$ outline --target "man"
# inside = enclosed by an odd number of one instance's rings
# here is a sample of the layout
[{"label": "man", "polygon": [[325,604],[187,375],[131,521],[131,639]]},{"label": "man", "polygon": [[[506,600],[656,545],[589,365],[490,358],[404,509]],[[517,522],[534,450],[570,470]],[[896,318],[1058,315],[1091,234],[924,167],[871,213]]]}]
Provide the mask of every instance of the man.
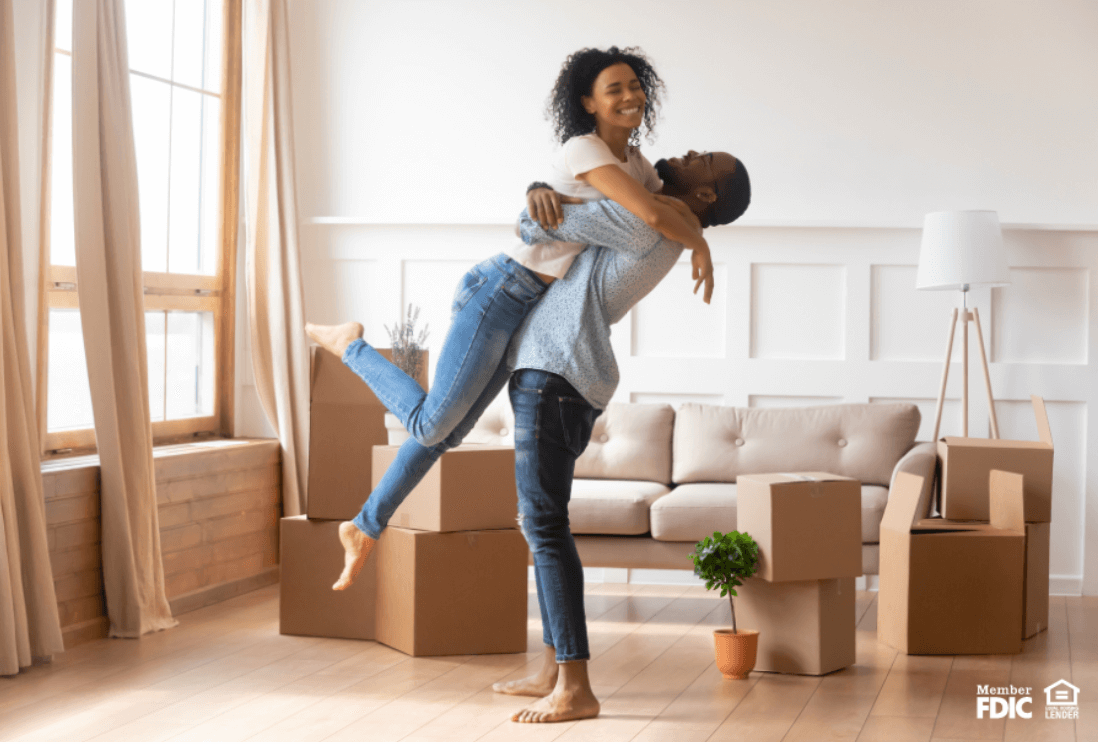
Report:
[{"label": "man", "polygon": [[[677,261],[684,247],[668,240],[618,204],[607,200],[563,207],[558,215],[538,214],[558,228],[546,230],[525,212],[520,219],[520,234],[526,243],[562,241],[588,244],[564,278],[556,281],[513,337],[507,360],[512,371],[509,394],[515,414],[516,474],[519,498],[519,525],[533,552],[545,647],[543,668],[532,677],[493,686],[498,693],[540,696],[540,700],[516,714],[512,720],[523,722],[549,722],[597,716],[599,708],[587,675],[588,650],[583,599],[583,571],[569,527],[568,507],[575,463],[588,444],[595,419],[608,404],[618,384],[618,370],[610,342],[610,328],[658,284]],[[726,224],[740,217],[751,199],[747,171],[731,154],[690,152],[687,156],[657,163],[666,200],[699,225]]]}]

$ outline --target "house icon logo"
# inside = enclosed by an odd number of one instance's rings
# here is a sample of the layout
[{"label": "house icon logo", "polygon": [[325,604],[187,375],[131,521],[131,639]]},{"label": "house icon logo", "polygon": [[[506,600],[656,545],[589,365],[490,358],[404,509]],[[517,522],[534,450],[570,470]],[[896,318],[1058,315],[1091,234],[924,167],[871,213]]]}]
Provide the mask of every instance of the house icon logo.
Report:
[{"label": "house icon logo", "polygon": [[1078,696],[1080,688],[1063,679],[1061,679],[1045,688],[1046,698],[1046,718],[1053,719],[1078,719]]}]

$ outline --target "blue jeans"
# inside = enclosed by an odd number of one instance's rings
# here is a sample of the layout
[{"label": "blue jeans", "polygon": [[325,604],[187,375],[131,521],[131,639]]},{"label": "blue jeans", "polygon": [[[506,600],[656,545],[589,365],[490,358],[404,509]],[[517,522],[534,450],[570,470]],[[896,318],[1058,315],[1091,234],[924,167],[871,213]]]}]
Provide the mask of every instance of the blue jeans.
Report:
[{"label": "blue jeans", "polygon": [[540,370],[515,370],[511,378],[509,392],[515,415],[516,469],[520,527],[532,551],[544,643],[555,648],[557,662],[590,659],[584,605],[584,583],[582,567],[570,529],[568,510],[576,461],[588,445],[595,421],[600,412],[589,404],[563,377]]},{"label": "blue jeans", "polygon": [[510,377],[503,359],[512,336],[546,290],[546,282],[502,253],[478,264],[464,276],[453,298],[451,325],[437,361],[434,380],[429,393],[425,393],[419,384],[359,338],[345,350],[342,361],[370,386],[381,402],[403,423],[413,437],[406,442],[354,521],[359,530],[377,540],[393,513],[442,453],[461,442]]}]

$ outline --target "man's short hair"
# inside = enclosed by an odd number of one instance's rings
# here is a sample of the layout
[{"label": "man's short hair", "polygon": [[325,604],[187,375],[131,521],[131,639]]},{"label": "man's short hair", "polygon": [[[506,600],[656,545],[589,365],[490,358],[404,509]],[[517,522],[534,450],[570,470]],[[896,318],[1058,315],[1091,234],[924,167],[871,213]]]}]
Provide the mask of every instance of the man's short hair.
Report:
[{"label": "man's short hair", "polygon": [[729,224],[739,218],[746,210],[750,203],[751,197],[750,179],[747,170],[742,161],[737,158],[735,168],[731,173],[724,176],[716,183],[717,200],[710,206],[701,220],[702,227],[706,227]]}]

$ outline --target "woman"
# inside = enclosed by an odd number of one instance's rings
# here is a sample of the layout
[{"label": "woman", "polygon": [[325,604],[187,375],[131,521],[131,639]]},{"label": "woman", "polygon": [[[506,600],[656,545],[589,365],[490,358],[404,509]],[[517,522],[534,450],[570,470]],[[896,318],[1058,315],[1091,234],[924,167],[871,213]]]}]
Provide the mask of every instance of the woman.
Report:
[{"label": "woman", "polygon": [[[341,523],[338,534],[345,549],[345,569],[332,588],[340,591],[350,586],[397,507],[445,450],[457,445],[506,383],[509,373],[502,361],[510,338],[553,280],[564,275],[584,245],[559,243],[532,247],[523,245],[478,264],[463,279],[454,296],[452,322],[437,363],[434,381],[429,394],[361,338],[363,327],[355,322],[330,327],[306,325],[310,338],[337,355],[369,385],[383,403],[412,433],[355,520]],[[661,233],[694,251],[694,279],[706,283],[705,302],[712,292],[712,269],[708,248],[697,227],[672,206],[656,200],[652,193],[662,185],[657,173],[633,143],[642,127],[650,133],[658,110],[662,82],[640,49],[582,49],[565,60],[550,98],[549,113],[563,147],[554,161],[552,184],[533,184],[528,191],[528,210],[546,226],[555,226],[561,217],[560,203],[611,197]]]}]

